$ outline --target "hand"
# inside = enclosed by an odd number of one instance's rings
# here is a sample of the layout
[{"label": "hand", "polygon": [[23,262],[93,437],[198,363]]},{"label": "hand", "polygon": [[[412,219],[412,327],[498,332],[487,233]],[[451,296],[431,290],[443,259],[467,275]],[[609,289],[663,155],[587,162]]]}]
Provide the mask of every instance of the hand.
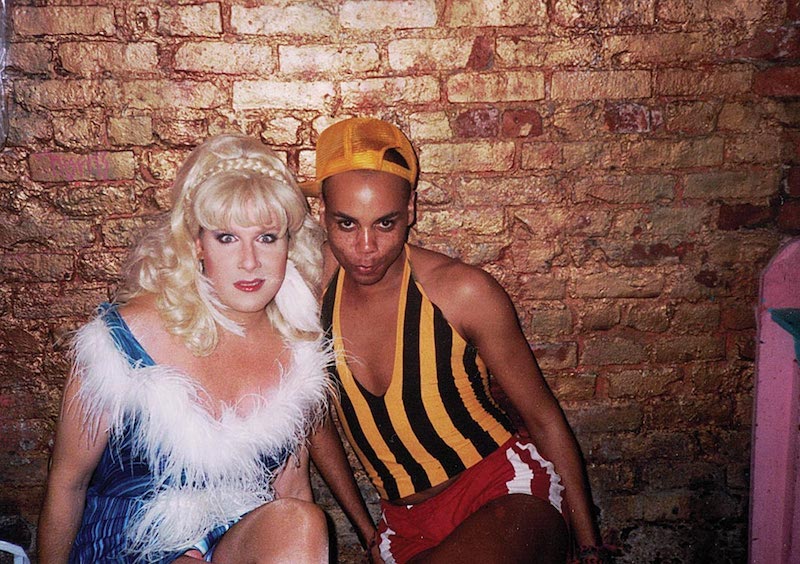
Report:
[{"label": "hand", "polygon": [[366,553],[367,561],[371,564],[383,564],[384,562],[380,554],[378,543],[377,533],[368,544]]}]

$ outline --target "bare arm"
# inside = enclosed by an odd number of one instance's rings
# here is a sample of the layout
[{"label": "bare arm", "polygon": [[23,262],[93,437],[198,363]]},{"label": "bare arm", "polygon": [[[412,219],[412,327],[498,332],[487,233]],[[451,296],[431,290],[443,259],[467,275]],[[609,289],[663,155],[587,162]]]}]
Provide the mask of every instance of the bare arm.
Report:
[{"label": "bare arm", "polygon": [[334,496],[353,525],[363,546],[367,547],[375,535],[375,527],[357,485],[340,438],[330,414],[311,438],[310,451],[312,460]]},{"label": "bare arm", "polygon": [[76,399],[78,383],[71,377],[66,387],[59,417],[43,506],[38,527],[38,561],[53,564],[66,563],[74,540],[80,526],[89,482],[107,444],[107,434],[101,430],[95,436],[83,426],[82,411]]},{"label": "bare arm", "polygon": [[457,299],[459,303],[481,303],[482,307],[458,307],[459,319],[466,336],[476,345],[481,356],[511,402],[522,418],[536,445],[545,457],[553,462],[556,470],[561,476],[570,513],[569,518],[580,545],[599,545],[600,537],[593,516],[585,471],[576,439],[559,405],[546,383],[528,343],[521,331],[513,304],[501,286],[489,274],[471,268],[462,279],[464,283]]},{"label": "bare arm", "polygon": [[276,498],[292,498],[299,499],[304,501],[313,502],[313,493],[310,485],[309,470],[309,455],[307,447],[302,447],[296,455],[289,458],[275,480],[274,485]]}]

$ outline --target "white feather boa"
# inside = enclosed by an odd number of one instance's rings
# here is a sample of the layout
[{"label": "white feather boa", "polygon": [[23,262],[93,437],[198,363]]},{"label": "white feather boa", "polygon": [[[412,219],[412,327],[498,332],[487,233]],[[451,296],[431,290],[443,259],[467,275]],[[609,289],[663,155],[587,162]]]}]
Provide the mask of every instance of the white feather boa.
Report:
[{"label": "white feather boa", "polygon": [[144,500],[141,510],[134,516],[129,532],[130,548],[146,560],[148,555],[179,550],[196,543],[216,527],[235,519],[273,498],[272,480],[275,476],[264,467],[262,457],[277,456],[286,449],[293,453],[326,410],[329,387],[326,369],[332,354],[319,341],[292,343],[292,363],[282,376],[279,388],[258,399],[258,404],[247,416],[239,416],[231,406],[217,420],[202,406],[203,390],[193,379],[168,366],[131,367],[125,354],[118,350],[103,319],[98,317],[79,330],[74,343],[75,369],[73,376],[79,379],[78,399],[88,428],[97,433],[103,423],[110,436],[120,437],[128,425],[133,431],[133,451],[147,459],[153,476],[155,496]]}]

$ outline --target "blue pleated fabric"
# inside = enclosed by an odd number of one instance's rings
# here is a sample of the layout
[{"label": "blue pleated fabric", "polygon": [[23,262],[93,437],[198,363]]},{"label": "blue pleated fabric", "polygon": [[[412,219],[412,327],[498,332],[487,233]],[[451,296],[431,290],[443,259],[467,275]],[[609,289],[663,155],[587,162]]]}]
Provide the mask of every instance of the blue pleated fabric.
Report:
[{"label": "blue pleated fabric", "polygon": [[[154,486],[148,462],[132,452],[130,428],[119,437],[110,436],[108,444],[90,481],[82,522],[71,551],[69,560],[70,564],[84,564],[107,563],[131,564],[145,561],[138,555],[127,550],[127,532],[130,519],[142,505],[142,501],[153,494]],[[100,307],[100,313],[110,331],[116,347],[127,355],[131,367],[150,366],[156,364],[135,338],[114,305],[104,304]],[[213,546],[231,525],[217,527],[204,540],[203,545]],[[185,551],[159,555],[146,561],[159,564],[172,562]]]}]

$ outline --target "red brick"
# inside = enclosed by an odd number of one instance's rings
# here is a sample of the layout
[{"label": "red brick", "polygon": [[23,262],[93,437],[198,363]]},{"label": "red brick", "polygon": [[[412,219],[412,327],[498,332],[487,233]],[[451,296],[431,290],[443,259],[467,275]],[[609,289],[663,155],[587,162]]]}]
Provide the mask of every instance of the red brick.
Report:
[{"label": "red brick", "polygon": [[504,137],[534,137],[542,135],[543,131],[542,119],[540,114],[535,110],[508,110],[503,113],[501,130]]},{"label": "red brick", "polygon": [[787,194],[791,196],[800,196],[800,166],[795,166],[790,168],[787,174],[785,186]]},{"label": "red brick", "polygon": [[624,71],[615,70],[611,71],[558,71],[554,73],[552,78],[551,95],[554,100],[591,100],[641,98],[650,96],[652,91],[651,76],[649,72],[636,70]]},{"label": "red brick", "polygon": [[496,137],[500,129],[500,111],[495,108],[486,108],[467,111],[458,115],[454,121],[453,128],[456,134],[460,137],[468,138],[479,137]]},{"label": "red brick", "polygon": [[800,199],[792,199],[783,203],[778,214],[778,226],[783,232],[795,234],[800,233]]},{"label": "red brick", "polygon": [[705,2],[698,2],[695,0],[662,0],[657,4],[656,17],[660,20],[670,22],[676,22],[685,23],[701,21],[707,19],[707,7]]},{"label": "red brick", "polygon": [[725,358],[725,345],[721,337],[716,334],[698,336],[694,335],[674,336],[667,340],[655,342],[655,355],[658,363],[676,364],[701,360],[720,360]]},{"label": "red brick", "polygon": [[772,61],[795,60],[800,58],[800,30],[793,26],[783,26],[774,28],[759,29],[746,43],[733,49],[733,56],[742,57]]},{"label": "red brick", "polygon": [[487,36],[477,36],[474,41],[467,64],[467,69],[474,71],[478,71],[491,69],[494,63],[494,47],[492,42]]},{"label": "red brick", "polygon": [[595,405],[587,408],[577,409],[564,409],[571,424],[576,431],[597,429],[601,425],[606,432],[637,431],[641,426],[643,418],[642,406],[635,403],[614,405]]},{"label": "red brick", "polygon": [[566,343],[538,343],[533,346],[533,350],[541,368],[545,372],[569,369],[574,369],[577,365],[577,347],[575,343],[568,342]]},{"label": "red brick", "polygon": [[0,257],[0,282],[53,282],[69,278],[73,273],[73,260],[71,256],[66,254],[34,253],[28,254],[6,253]]},{"label": "red brick", "polygon": [[715,66],[706,70],[696,70],[669,68],[657,73],[655,83],[655,92],[662,95],[673,96],[685,96],[695,98],[705,95],[726,96],[746,93],[751,89],[753,72],[752,67],[744,65]]},{"label": "red brick", "polygon": [[633,243],[625,253],[622,259],[624,264],[630,266],[653,265],[669,263],[671,259],[677,259],[680,263],[688,253],[692,251],[694,246],[692,243],[679,243],[673,246],[667,243],[655,242],[657,243]]},{"label": "red brick", "polygon": [[654,126],[654,122],[659,123],[660,119],[653,120],[653,113],[647,106],[640,104],[627,102],[606,104],[605,113],[605,122],[610,131],[617,133],[637,133],[650,132]]},{"label": "red brick", "polygon": [[602,335],[585,339],[580,357],[580,364],[592,366],[639,364],[645,362],[648,357],[648,352],[643,342],[642,335],[632,336],[616,336]]},{"label": "red brick", "polygon": [[800,0],[787,0],[786,4],[787,6],[787,20],[794,22],[800,21]]},{"label": "red brick", "polygon": [[567,27],[583,28],[597,25],[599,18],[599,13],[600,9],[598,0],[560,0],[553,3],[553,19],[555,24]]},{"label": "red brick", "polygon": [[31,36],[72,34],[112,36],[115,30],[113,8],[97,6],[85,7],[49,6],[47,7],[24,7],[14,8],[11,12],[14,30],[17,34]]},{"label": "red brick", "polygon": [[[28,355],[42,352],[46,336],[37,331],[33,328],[16,324],[12,326],[9,324],[4,324],[0,329],[0,352],[13,353],[16,355]],[[0,399],[0,407],[5,408],[9,405],[9,398],[4,399]],[[5,398],[1,394],[0,398]]]},{"label": "red brick", "polygon": [[132,152],[98,152],[87,154],[65,153],[36,153],[31,155],[29,159],[32,179],[44,182],[60,182],[80,180],[104,180],[127,179],[133,178],[135,166]]},{"label": "red brick", "polygon": [[663,333],[669,328],[670,322],[670,308],[663,304],[658,302],[653,304],[647,303],[635,303],[626,308],[624,312],[623,325],[641,332],[656,333]]},{"label": "red brick", "polygon": [[600,4],[601,22],[609,27],[626,26],[651,25],[654,24],[655,0],[603,0]]},{"label": "red brick", "polygon": [[777,97],[793,97],[800,96],[800,66],[793,66],[789,67],[781,66],[777,66],[760,72],[756,74],[753,88],[756,93],[764,96]]},{"label": "red brick", "polygon": [[612,373],[608,375],[609,385],[609,398],[637,398],[641,399],[664,396],[669,393],[680,381],[680,371],[668,368],[655,370],[649,368],[645,370],[626,370]]},{"label": "red brick", "polygon": [[717,224],[718,228],[727,231],[742,228],[752,228],[761,227],[774,222],[777,215],[777,208],[770,206],[758,206],[750,204],[723,204],[720,208],[718,222]]},{"label": "red brick", "polygon": [[613,270],[603,273],[589,274],[581,276],[575,281],[575,296],[589,298],[651,298],[660,295],[665,285],[664,275],[657,272],[641,271],[644,269],[632,269],[618,272]]},{"label": "red brick", "polygon": [[665,429],[687,426],[718,426],[722,428],[729,428],[732,417],[732,403],[728,398],[713,397],[709,399],[687,399],[681,398],[677,400],[670,398],[666,401],[654,405],[646,411],[645,420],[648,428]]},{"label": "red brick", "polygon": [[708,102],[686,101],[682,100],[668,104],[665,112],[664,121],[668,131],[676,131],[697,134],[711,133],[717,128],[717,117],[720,113],[718,104]]},{"label": "red brick", "polygon": [[748,304],[729,303],[724,305],[721,311],[721,323],[723,328],[738,330],[754,329],[755,325],[755,308]]}]

